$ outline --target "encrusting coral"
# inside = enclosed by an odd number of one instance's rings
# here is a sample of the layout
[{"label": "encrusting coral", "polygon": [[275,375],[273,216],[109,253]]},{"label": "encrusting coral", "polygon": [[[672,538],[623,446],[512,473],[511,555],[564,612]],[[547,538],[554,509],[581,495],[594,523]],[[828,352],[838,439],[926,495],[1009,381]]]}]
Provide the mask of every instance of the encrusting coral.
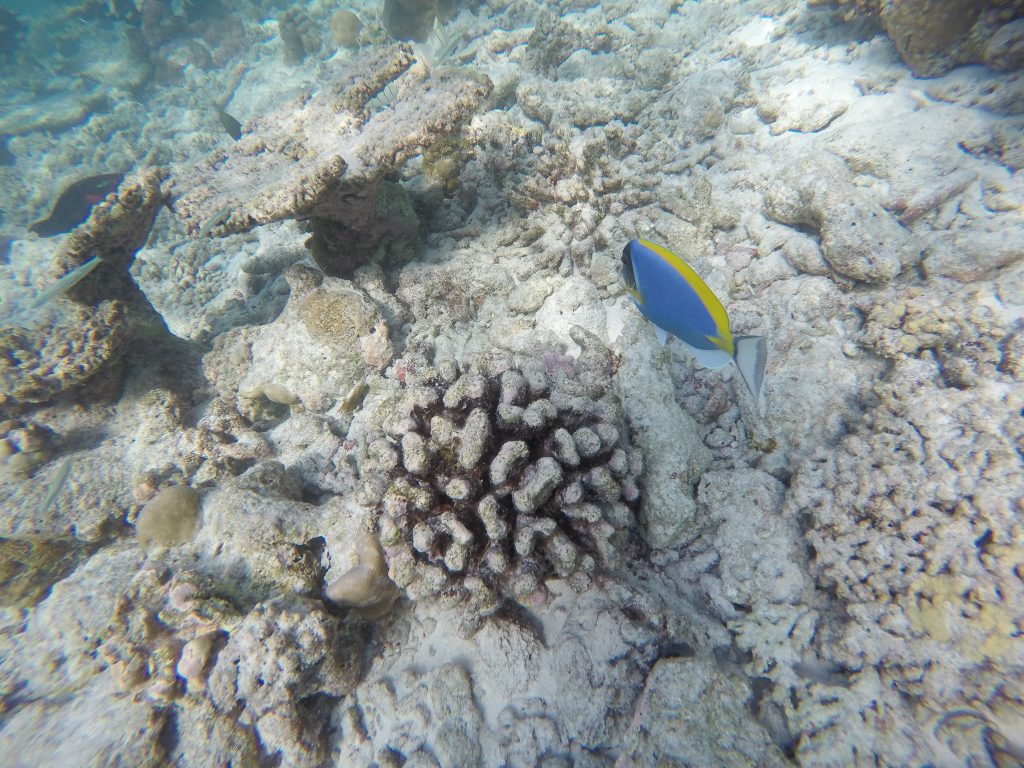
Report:
[{"label": "encrusting coral", "polygon": [[384,249],[397,233],[406,242],[410,237],[408,216],[395,214],[395,194],[382,194],[385,176],[398,170],[408,159],[453,136],[492,91],[490,79],[467,70],[435,71],[425,79],[405,77],[398,96],[382,112],[370,113],[369,101],[410,68],[414,59],[410,46],[400,45],[369,52],[353,67],[286,110],[254,121],[253,130],[231,147],[218,151],[196,166],[174,171],[176,196],[172,206],[194,235],[226,208],[229,212],[221,222],[208,229],[215,236],[247,231],[259,225],[286,219],[310,219],[313,236],[310,243],[315,260],[329,275],[344,276]]},{"label": "encrusting coral", "polygon": [[396,363],[395,370],[404,383],[383,426],[385,436],[370,442],[363,465],[372,486],[384,485],[378,527],[392,578],[414,598],[438,593],[451,602],[467,598],[484,613],[506,597],[528,604],[545,600],[545,581],[558,577],[583,590],[595,573],[615,569],[633,523],[642,463],[639,451],[630,445],[618,397],[611,387],[611,356],[595,336],[576,326],[571,336],[584,349],[578,361],[563,360],[546,367],[544,359],[516,368],[507,360],[460,367],[453,359],[429,364],[425,356],[413,354]]},{"label": "encrusting coral", "polygon": [[136,522],[136,529],[139,542],[144,546],[151,544],[163,546],[172,546],[185,543],[191,539],[198,522],[200,499],[198,492],[188,486],[182,485],[172,485],[160,491],[141,511]]}]

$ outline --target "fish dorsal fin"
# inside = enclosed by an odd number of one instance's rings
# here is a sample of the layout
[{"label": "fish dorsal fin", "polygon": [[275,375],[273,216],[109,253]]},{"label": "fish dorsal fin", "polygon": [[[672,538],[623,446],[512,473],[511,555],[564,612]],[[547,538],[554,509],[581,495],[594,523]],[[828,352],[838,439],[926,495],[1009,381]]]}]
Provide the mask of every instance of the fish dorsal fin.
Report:
[{"label": "fish dorsal fin", "polygon": [[668,339],[668,335],[666,331],[659,326],[653,325],[656,338],[661,346],[665,346]]},{"label": "fish dorsal fin", "polygon": [[765,373],[767,358],[767,338],[759,336],[734,336],[735,354],[734,359],[746,386],[757,403],[759,409],[763,411],[763,403],[762,386]]}]

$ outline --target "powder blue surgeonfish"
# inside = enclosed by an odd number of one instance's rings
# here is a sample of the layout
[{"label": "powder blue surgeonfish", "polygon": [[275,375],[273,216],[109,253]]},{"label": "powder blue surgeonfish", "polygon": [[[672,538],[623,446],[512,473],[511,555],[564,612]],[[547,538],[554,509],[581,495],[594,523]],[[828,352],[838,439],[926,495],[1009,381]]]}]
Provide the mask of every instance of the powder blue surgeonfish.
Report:
[{"label": "powder blue surgeonfish", "polygon": [[687,345],[700,363],[708,368],[718,368],[733,360],[759,407],[763,406],[762,389],[767,357],[767,339],[760,336],[732,336],[727,314],[720,301],[690,266],[677,255],[663,247],[648,241],[633,239],[624,247],[622,254],[621,278],[625,288],[638,308],[656,327],[659,339],[664,343],[666,331]]}]

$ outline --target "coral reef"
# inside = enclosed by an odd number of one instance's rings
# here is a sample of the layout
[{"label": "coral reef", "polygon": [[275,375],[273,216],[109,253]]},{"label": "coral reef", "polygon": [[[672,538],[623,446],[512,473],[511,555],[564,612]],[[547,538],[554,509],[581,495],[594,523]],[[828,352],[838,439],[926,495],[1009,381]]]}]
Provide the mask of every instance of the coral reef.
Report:
[{"label": "coral reef", "polygon": [[367,292],[347,281],[323,276],[319,271],[304,265],[295,265],[284,272],[291,291],[284,309],[274,322],[260,328],[246,339],[239,338],[234,348],[221,350],[207,355],[206,365],[212,378],[217,376],[213,369],[232,368],[231,381],[219,382],[225,395],[239,398],[238,410],[253,423],[282,412],[273,405],[295,406],[299,404],[315,412],[324,412],[341,400],[371,372],[382,370],[391,360],[393,352],[385,309],[376,303]]},{"label": "coral reef", "polygon": [[358,37],[363,25],[358,16],[351,9],[337,9],[330,18],[330,27],[333,40],[340,46],[350,47],[358,45]]},{"label": "coral reef", "polygon": [[198,522],[200,499],[198,492],[188,486],[180,485],[173,485],[159,491],[145,506],[139,514],[136,523],[136,533],[139,543],[143,546],[154,544],[160,546],[173,546],[186,543],[192,538]]},{"label": "coral reef", "polygon": [[36,467],[46,463],[52,456],[55,435],[52,430],[40,425],[29,419],[10,419],[0,424],[0,467],[15,476],[26,476],[32,474]]},{"label": "coral reef", "polygon": [[504,596],[528,603],[543,599],[548,578],[567,579],[580,589],[590,583],[591,575],[616,568],[633,520],[632,506],[639,500],[640,452],[630,446],[619,402],[611,386],[611,359],[597,338],[581,328],[573,329],[573,338],[585,350],[578,361],[547,371],[542,361],[522,369],[499,363],[461,367],[451,359],[428,365],[424,358],[406,357],[395,364],[404,384],[392,415],[385,416],[384,430],[400,447],[400,451],[381,438],[369,445],[365,471],[380,478],[393,475],[382,499],[378,529],[388,557],[390,576],[414,598],[441,593],[455,601],[467,596],[481,609],[492,610]]},{"label": "coral reef", "polygon": [[[1019,500],[1024,497],[1024,468],[1018,448],[1024,431],[1013,325],[975,296],[992,294],[992,286],[980,283],[949,292],[942,298],[911,293],[896,301],[877,301],[868,314],[863,341],[892,362],[888,375],[874,386],[878,403],[857,430],[797,474],[787,504],[797,514],[807,515],[815,576],[825,588],[834,589],[854,621],[844,622],[829,653],[844,668],[877,667],[882,680],[918,702],[914,718],[932,722],[966,703],[1003,743],[1019,731],[1020,678],[1024,660],[1014,639],[1024,616],[1021,612]],[[949,735],[957,759],[984,760],[987,747]],[[918,755],[931,748],[915,739]]]},{"label": "coral reef", "polygon": [[122,185],[115,198],[96,205],[86,223],[72,232],[62,244],[56,259],[57,275],[63,275],[99,256],[99,266],[64,294],[70,302],[67,315],[42,326],[5,329],[0,337],[2,390],[0,408],[10,411],[88,386],[95,394],[110,394],[119,384],[122,371],[119,365],[131,336],[148,336],[147,342],[170,337],[162,320],[130,276],[129,269],[135,254],[145,243],[159,208],[165,203],[164,173],[155,168]]},{"label": "coral reef", "polygon": [[325,597],[333,603],[353,609],[370,619],[380,618],[390,610],[398,595],[398,591],[388,577],[387,562],[376,536],[370,533],[365,528],[360,528],[356,541],[356,547],[359,562],[330,584],[325,590]]},{"label": "coral reef", "polygon": [[280,599],[258,605],[231,634],[226,646],[219,653],[208,682],[210,698],[219,712],[237,719],[242,724],[255,729],[265,754],[280,757],[284,764],[293,766],[320,765],[325,757],[323,738],[329,701],[352,692],[359,675],[359,645],[330,614],[314,601],[293,597]]},{"label": "coral reef", "polygon": [[278,17],[278,25],[286,63],[293,65],[301,64],[307,55],[314,53],[319,49],[319,36],[315,23],[303,9],[296,7],[288,9]]},{"label": "coral reef", "polygon": [[408,45],[369,51],[359,65],[288,110],[256,120],[253,131],[235,146],[217,153],[195,167],[176,169],[174,208],[193,233],[225,207],[230,213],[210,231],[218,236],[289,218],[311,218],[313,256],[327,274],[347,276],[388,241],[395,225],[388,225],[393,205],[381,193],[384,175],[397,171],[408,159],[455,134],[491,91],[490,79],[464,71],[436,72],[426,79],[404,78],[399,97],[385,111],[367,115],[368,101],[409,68],[413,59]]}]

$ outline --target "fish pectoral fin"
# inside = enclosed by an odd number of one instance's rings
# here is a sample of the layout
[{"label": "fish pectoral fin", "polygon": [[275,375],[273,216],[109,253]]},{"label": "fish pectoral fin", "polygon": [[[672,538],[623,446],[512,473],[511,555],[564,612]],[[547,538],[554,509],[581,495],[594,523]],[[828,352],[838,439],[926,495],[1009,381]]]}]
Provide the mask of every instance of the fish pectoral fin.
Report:
[{"label": "fish pectoral fin", "polygon": [[763,399],[762,386],[765,374],[767,358],[767,337],[755,336],[739,336],[734,338],[735,350],[734,359],[746,386],[757,403],[759,408],[763,411]]}]

